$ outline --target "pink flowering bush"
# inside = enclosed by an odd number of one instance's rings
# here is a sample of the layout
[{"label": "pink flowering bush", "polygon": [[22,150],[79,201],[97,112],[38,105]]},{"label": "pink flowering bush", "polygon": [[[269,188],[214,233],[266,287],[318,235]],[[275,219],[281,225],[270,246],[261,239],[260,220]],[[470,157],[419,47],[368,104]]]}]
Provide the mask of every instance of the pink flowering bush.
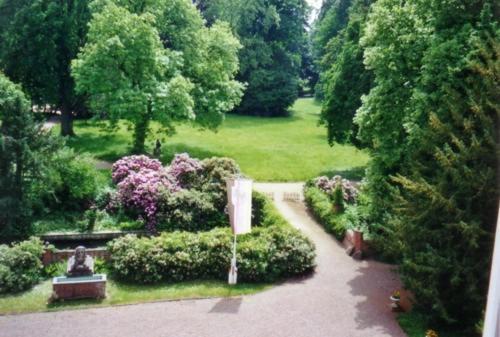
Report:
[{"label": "pink flowering bush", "polygon": [[158,201],[160,197],[160,193],[164,190],[174,192],[180,189],[175,180],[164,169],[158,170],[143,168],[137,172],[131,171],[123,180],[118,183],[117,188],[118,199],[123,207],[134,210],[138,215],[146,220],[146,225],[148,230],[154,232],[156,223],[156,214],[158,207]]},{"label": "pink flowering bush", "polygon": [[343,179],[341,176],[337,175],[330,179],[326,176],[322,176],[314,179],[314,186],[315,186],[327,194],[332,197],[336,188],[340,185],[342,188],[343,198],[345,202],[350,203],[355,203],[357,199],[359,191],[354,185],[353,183],[346,179]]},{"label": "pink flowering bush", "polygon": [[148,169],[154,171],[159,171],[163,170],[162,163],[158,160],[152,159],[144,155],[134,155],[132,156],[124,157],[114,163],[112,167],[112,178],[113,182],[117,184],[127,177],[130,173],[137,173],[144,169]]},{"label": "pink flowering bush", "polygon": [[110,211],[123,212],[127,215],[143,221],[150,232],[154,232],[158,229],[172,228],[213,228],[215,224],[223,222],[221,215],[227,203],[226,192],[226,179],[239,172],[239,168],[233,160],[226,158],[212,158],[201,161],[195,158],[191,158],[187,153],[176,154],[170,165],[164,168],[158,160],[143,156],[131,156],[120,159],[113,165],[112,174],[113,181],[117,184],[116,192],[110,191],[101,197],[102,203],[107,201],[106,209]]},{"label": "pink flowering bush", "polygon": [[168,173],[184,188],[190,187],[199,176],[203,168],[202,164],[199,160],[195,158],[191,158],[186,152],[181,154],[176,154],[167,170]]}]

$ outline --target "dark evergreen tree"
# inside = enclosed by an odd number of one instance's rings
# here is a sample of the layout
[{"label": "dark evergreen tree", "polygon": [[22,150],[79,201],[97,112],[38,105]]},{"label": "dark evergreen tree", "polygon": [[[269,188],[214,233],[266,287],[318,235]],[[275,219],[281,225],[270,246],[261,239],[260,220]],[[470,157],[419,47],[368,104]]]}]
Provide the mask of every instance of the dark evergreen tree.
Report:
[{"label": "dark evergreen tree", "polygon": [[229,22],[234,31],[238,36],[244,48],[240,51],[240,69],[237,79],[248,84],[241,103],[235,111],[242,114],[269,116],[283,116],[288,114],[288,109],[297,98],[299,86],[299,79],[301,68],[301,55],[306,36],[305,29],[309,9],[305,0],[214,0],[210,1],[197,2],[199,7],[204,9],[204,17],[210,22],[220,19]]},{"label": "dark evergreen tree", "polygon": [[30,107],[30,103],[19,87],[9,80],[0,72],[0,201],[0,241],[6,241],[25,237],[31,233],[31,217],[32,213],[31,202],[33,198],[31,194],[32,180],[40,176],[45,162],[59,145],[40,124],[35,123]]},{"label": "dark evergreen tree", "polygon": [[352,122],[357,110],[361,105],[361,96],[367,94],[371,88],[373,80],[373,73],[366,69],[363,63],[363,49],[359,42],[372,0],[354,0],[349,11],[349,20],[347,26],[328,42],[322,62],[322,68],[327,69],[323,76],[323,91],[324,99],[321,114],[321,123],[327,127],[328,141],[332,146],[334,142],[343,143],[353,143],[359,146],[360,144],[357,138],[357,125]]},{"label": "dark evergreen tree", "polygon": [[407,176],[398,175],[394,180],[402,187],[396,210],[398,236],[401,243],[403,256],[400,271],[404,284],[415,293],[419,305],[435,318],[440,318],[472,328],[481,318],[485,307],[488,284],[488,271],[490,266],[499,195],[497,161],[499,157],[498,137],[499,133],[500,101],[498,94],[500,74],[500,45],[497,35],[476,33],[469,41],[477,48],[469,54],[467,68],[460,73],[461,81],[448,89],[444,114],[431,114],[428,127],[423,133],[423,145],[412,158],[414,164]]},{"label": "dark evergreen tree", "polygon": [[48,104],[61,112],[61,135],[74,135],[72,123],[73,114],[85,110],[83,98],[75,94],[74,82],[70,74],[70,61],[75,58],[80,47],[84,45],[90,13],[88,7],[88,0],[45,0],[23,1],[16,3],[16,7],[8,5],[13,1],[8,0],[0,9],[0,16],[3,12],[6,25],[0,28],[2,47],[0,51],[0,68],[14,81],[21,84],[24,90],[30,95],[33,104],[44,106]]}]

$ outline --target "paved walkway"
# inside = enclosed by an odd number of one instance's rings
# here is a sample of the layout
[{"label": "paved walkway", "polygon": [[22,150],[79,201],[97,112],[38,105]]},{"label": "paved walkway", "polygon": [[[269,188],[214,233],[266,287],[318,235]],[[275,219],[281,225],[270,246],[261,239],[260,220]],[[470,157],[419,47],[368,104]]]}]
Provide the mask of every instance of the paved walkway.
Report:
[{"label": "paved walkway", "polygon": [[346,255],[341,245],[329,235],[308,215],[302,202],[282,201],[283,192],[300,192],[302,184],[256,184],[256,188],[262,191],[274,193],[277,207],[292,224],[300,229],[314,241],[317,247],[317,269],[314,275],[304,279],[291,280],[259,294],[235,298],[178,301],[60,312],[30,314],[0,317],[0,337],[32,336],[41,337],[86,337],[90,335],[130,337],[173,337],[217,337],[324,337],[328,336],[341,337],[405,337],[389,307],[388,295],[400,285],[390,266],[374,261],[356,261]]}]

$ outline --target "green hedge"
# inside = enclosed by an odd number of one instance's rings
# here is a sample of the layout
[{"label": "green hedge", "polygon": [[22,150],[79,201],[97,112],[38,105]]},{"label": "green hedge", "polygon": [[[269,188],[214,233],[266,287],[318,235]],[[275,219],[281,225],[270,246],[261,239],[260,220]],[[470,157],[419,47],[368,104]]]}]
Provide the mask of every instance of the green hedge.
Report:
[{"label": "green hedge", "polygon": [[41,276],[42,269],[41,256],[43,252],[43,244],[41,240],[37,238],[31,238],[31,239],[21,242],[12,246],[0,245],[0,293],[9,292],[18,292],[29,288],[38,282]]},{"label": "green hedge", "polygon": [[[107,245],[111,254],[110,267],[114,274],[121,279],[142,283],[152,283],[162,281],[178,281],[198,279],[213,279],[226,280],[232,252],[232,235],[228,226],[209,231],[196,233],[176,231],[149,238],[141,238],[131,235],[116,239]],[[291,227],[277,212],[273,205],[260,194],[254,194],[255,209],[259,211],[254,214],[254,222],[256,226],[249,234],[238,236],[238,277],[240,281],[251,282],[271,282],[291,276],[303,274],[313,270],[315,263],[315,248],[313,243],[297,230]]]},{"label": "green hedge", "polygon": [[325,229],[331,233],[339,240],[343,240],[346,230],[346,224],[345,213],[334,213],[332,209],[333,203],[327,194],[315,187],[306,185],[304,189],[304,195],[306,204],[314,216],[325,228]]}]

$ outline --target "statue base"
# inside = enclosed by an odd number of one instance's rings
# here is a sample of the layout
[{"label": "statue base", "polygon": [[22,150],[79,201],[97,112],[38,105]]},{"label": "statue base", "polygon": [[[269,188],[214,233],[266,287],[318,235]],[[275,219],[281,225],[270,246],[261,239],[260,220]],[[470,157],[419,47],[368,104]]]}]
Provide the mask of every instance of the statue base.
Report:
[{"label": "statue base", "polygon": [[72,277],[62,276],[53,278],[53,292],[51,298],[52,301],[60,300],[89,298],[102,299],[106,297],[106,281],[107,279],[105,274],[95,274],[91,276]]}]

